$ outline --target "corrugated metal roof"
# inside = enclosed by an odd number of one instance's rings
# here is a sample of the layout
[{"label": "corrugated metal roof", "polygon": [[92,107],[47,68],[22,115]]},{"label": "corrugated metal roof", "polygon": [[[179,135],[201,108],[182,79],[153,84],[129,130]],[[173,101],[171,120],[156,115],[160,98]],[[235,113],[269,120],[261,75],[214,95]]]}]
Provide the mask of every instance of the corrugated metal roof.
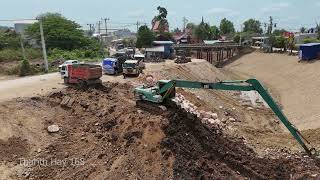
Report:
[{"label": "corrugated metal roof", "polygon": [[158,44],[162,45],[167,44],[173,44],[173,42],[171,41],[153,41],[153,44]]},{"label": "corrugated metal roof", "polygon": [[146,48],[146,50],[144,51],[149,52],[164,52],[164,46],[159,46],[151,48]]}]

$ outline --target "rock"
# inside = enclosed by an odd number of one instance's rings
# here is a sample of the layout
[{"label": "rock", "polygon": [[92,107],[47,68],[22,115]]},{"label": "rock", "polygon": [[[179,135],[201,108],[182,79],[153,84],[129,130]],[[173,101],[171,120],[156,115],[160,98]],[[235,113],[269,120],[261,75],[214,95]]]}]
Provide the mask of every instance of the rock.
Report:
[{"label": "rock", "polygon": [[95,126],[99,126],[100,124],[99,123],[95,123]]},{"label": "rock", "polygon": [[229,118],[229,121],[232,122],[236,122],[236,119],[234,118]]},{"label": "rock", "polygon": [[247,107],[247,110],[253,110],[255,109],[251,107]]},{"label": "rock", "polygon": [[233,107],[232,110],[236,110],[237,109]]},{"label": "rock", "polygon": [[84,141],[86,138],[85,137],[81,137],[81,141]]},{"label": "rock", "polygon": [[38,148],[37,151],[39,154],[41,152],[41,148]]},{"label": "rock", "polygon": [[48,125],[47,131],[50,133],[55,133],[59,131],[60,129],[58,125],[50,125],[49,127]]},{"label": "rock", "polygon": [[223,109],[223,106],[219,106],[219,109]]},{"label": "rock", "polygon": [[318,175],[319,174],[315,174],[311,175],[311,177],[317,177]]}]

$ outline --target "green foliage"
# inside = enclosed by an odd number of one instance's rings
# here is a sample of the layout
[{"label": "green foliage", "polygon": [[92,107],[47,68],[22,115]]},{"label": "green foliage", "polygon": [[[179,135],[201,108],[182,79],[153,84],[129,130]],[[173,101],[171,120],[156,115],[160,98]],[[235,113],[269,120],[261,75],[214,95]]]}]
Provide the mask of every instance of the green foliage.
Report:
[{"label": "green foliage", "polygon": [[240,41],[240,33],[238,33],[233,37],[233,41],[237,43],[241,42]]},{"label": "green foliage", "polygon": [[277,29],[273,31],[273,35],[278,36],[283,36],[283,34],[287,32],[285,29]]},{"label": "green foliage", "polygon": [[[2,49],[4,50],[0,50],[0,62],[17,61],[23,59],[22,53],[21,49]],[[32,59],[30,60],[41,58],[42,56],[41,50],[40,49],[36,49],[28,48],[26,50],[25,48],[26,58],[28,59]]]},{"label": "green foliage", "polygon": [[[94,45],[97,45],[93,40],[85,36],[83,30],[80,29],[80,25],[73,21],[67,19],[59,14],[53,13],[48,13],[41,15],[37,18],[42,20],[43,27],[47,48],[49,49],[53,48],[57,48],[66,50],[81,49],[85,49]],[[41,40],[39,29],[39,23],[37,22],[27,28],[26,31],[29,36],[37,40],[39,44]]]},{"label": "green foliage", "polygon": [[305,27],[301,27],[300,30],[301,33],[305,33],[306,32],[306,28]]},{"label": "green foliage", "polygon": [[31,68],[28,60],[24,59],[24,61],[23,59],[20,65],[19,76],[24,76],[31,75]]},{"label": "green foliage", "polygon": [[154,18],[159,21],[160,21],[167,18],[168,10],[167,12],[166,8],[159,6],[158,5],[157,9],[159,12],[159,14]]},{"label": "green foliage", "polygon": [[286,39],[282,36],[278,36],[276,37],[275,38],[274,47],[279,48],[286,48],[286,43],[287,43]]},{"label": "green foliage", "polygon": [[16,33],[16,32],[9,30],[0,30],[0,50],[6,48],[15,48],[15,49],[20,47],[20,39],[19,34]]},{"label": "green foliage", "polygon": [[318,33],[317,37],[318,36],[317,38],[320,39],[320,24],[317,23],[316,27],[317,35]]},{"label": "green foliage", "polygon": [[186,26],[186,28],[194,29],[196,26],[194,23],[188,23]]},{"label": "green foliage", "polygon": [[129,46],[134,47],[136,43],[136,40],[132,38],[125,38],[127,39],[123,39],[123,44],[126,48],[127,47]]},{"label": "green foliage", "polygon": [[311,38],[305,38],[303,41],[303,43],[306,43],[304,44],[309,43],[320,43],[320,40],[319,39]]},{"label": "green foliage", "polygon": [[136,46],[138,48],[146,47],[150,47],[152,43],[155,39],[155,36],[153,32],[146,26],[141,26],[138,31],[137,35],[137,39]]},{"label": "green foliage", "polygon": [[261,25],[260,21],[254,19],[250,19],[246,21],[242,24],[244,24],[244,28],[243,31],[246,32],[258,33],[262,33],[263,31],[261,27]]},{"label": "green foliage", "polygon": [[194,34],[197,38],[200,41],[207,40],[211,39],[211,31],[210,27],[208,23],[201,22],[194,30]]},{"label": "green foliage", "polygon": [[222,35],[231,34],[229,33],[234,33],[235,31],[234,24],[230,21],[225,18],[221,20],[220,25],[220,32]]},{"label": "green foliage", "polygon": [[55,48],[49,51],[49,59],[51,60],[64,59],[68,60],[77,59],[81,59],[92,58],[90,59],[97,58],[101,58],[101,52],[98,51],[100,50],[93,50],[89,49],[85,50],[81,49],[76,49],[71,51],[67,51]]},{"label": "green foliage", "polygon": [[211,26],[210,29],[211,39],[215,39],[213,40],[219,39],[220,33],[219,28],[218,27],[214,25],[215,26]]}]

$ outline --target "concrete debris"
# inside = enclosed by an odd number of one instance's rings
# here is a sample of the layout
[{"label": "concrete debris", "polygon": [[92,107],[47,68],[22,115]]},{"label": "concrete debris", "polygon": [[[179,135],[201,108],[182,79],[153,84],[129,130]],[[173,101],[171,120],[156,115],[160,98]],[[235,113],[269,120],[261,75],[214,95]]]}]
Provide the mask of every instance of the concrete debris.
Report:
[{"label": "concrete debris", "polygon": [[55,133],[59,131],[60,129],[61,128],[57,125],[51,125],[47,127],[47,131],[50,133]]}]

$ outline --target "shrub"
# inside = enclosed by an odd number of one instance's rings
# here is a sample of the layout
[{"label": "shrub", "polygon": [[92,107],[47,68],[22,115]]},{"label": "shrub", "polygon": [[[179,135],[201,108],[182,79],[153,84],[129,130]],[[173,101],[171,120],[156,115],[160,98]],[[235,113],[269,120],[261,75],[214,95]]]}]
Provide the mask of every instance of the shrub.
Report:
[{"label": "shrub", "polygon": [[[4,50],[0,50],[0,62],[17,61],[18,61],[24,58],[23,57],[21,49],[2,49]],[[40,49],[36,49],[29,48],[25,49],[26,58],[29,59],[35,59],[43,57]]]},{"label": "shrub", "polygon": [[313,38],[305,38],[303,41],[303,43],[306,43],[304,44],[309,43],[320,43],[320,40]]},{"label": "shrub", "polygon": [[26,76],[31,74],[31,68],[28,60],[24,59],[24,61],[23,59],[20,65],[19,76]]},{"label": "shrub", "polygon": [[56,49],[51,49],[49,53],[49,58],[50,60],[65,59],[75,59],[92,58],[101,57],[101,52],[98,50],[94,50],[88,49],[86,50],[78,49],[71,51],[65,51],[60,49],[54,48]]}]

